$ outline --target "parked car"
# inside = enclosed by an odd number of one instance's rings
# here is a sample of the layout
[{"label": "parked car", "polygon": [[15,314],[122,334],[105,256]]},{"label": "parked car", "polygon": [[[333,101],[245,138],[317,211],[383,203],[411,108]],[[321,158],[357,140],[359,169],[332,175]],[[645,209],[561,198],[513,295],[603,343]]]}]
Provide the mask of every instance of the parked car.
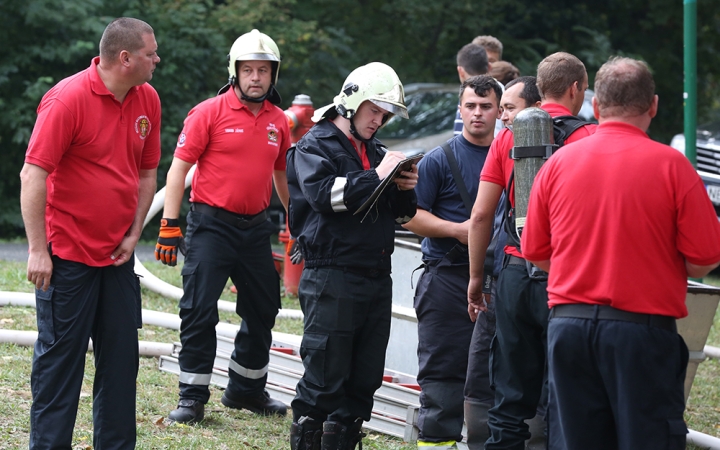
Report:
[{"label": "parked car", "polygon": [[[405,97],[409,115],[409,119],[403,119],[397,116],[390,119],[386,125],[377,132],[377,137],[386,145],[393,150],[400,151],[408,155],[427,152],[441,145],[453,136],[453,127],[458,104],[459,84],[423,83],[413,83],[405,86]],[[593,116],[592,101],[595,93],[591,90],[587,90],[582,108],[579,114],[580,117],[591,122],[597,122]],[[282,207],[274,192],[272,203],[273,213],[279,216],[279,223],[284,220]]]},{"label": "parked car", "polygon": [[[407,152],[421,151],[426,152],[444,143],[453,135],[453,126],[458,103],[459,85],[432,83],[414,83],[405,86],[406,102],[410,118],[405,119],[395,116],[382,128],[378,131],[377,136],[383,143],[396,150]],[[597,122],[593,115],[592,102],[595,93],[591,90],[587,90],[582,108],[578,116],[590,122]]]},{"label": "parked car", "polygon": [[[720,218],[720,123],[699,126],[696,132],[696,149],[697,171],[704,183],[709,197],[715,208],[717,214]],[[674,148],[685,154],[685,137],[682,133],[673,137],[670,145]]]}]

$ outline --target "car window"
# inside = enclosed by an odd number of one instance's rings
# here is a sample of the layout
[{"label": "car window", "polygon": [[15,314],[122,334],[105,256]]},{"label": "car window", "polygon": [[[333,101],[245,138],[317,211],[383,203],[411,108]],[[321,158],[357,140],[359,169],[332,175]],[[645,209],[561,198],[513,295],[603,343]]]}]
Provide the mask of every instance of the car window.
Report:
[{"label": "car window", "polygon": [[378,139],[413,139],[425,137],[452,130],[458,103],[457,92],[433,91],[411,93],[406,96],[406,104],[410,118],[405,120],[395,115],[377,134]]}]

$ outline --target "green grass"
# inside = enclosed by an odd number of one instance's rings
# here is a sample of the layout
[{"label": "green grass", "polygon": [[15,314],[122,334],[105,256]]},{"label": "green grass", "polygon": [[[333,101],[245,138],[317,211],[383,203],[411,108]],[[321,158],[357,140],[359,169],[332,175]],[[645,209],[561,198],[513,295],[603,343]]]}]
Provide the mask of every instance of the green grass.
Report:
[{"label": "green grass", "polygon": [[[211,386],[212,397],[206,408],[206,420],[198,426],[169,425],[164,419],[177,403],[177,376],[159,371],[157,359],[142,357],[138,379],[137,412],[138,449],[286,449],[291,418],[265,418],[241,411],[230,410],[220,404],[221,390]],[[0,450],[26,448],[28,443],[29,423],[29,411],[31,400],[29,380],[33,349],[9,344],[0,344],[0,395],[7,400],[0,403]],[[709,360],[700,364],[687,407],[685,417],[689,428],[720,438],[720,361]],[[94,371],[91,356],[86,361],[86,369],[72,448],[86,450],[92,448],[92,382]],[[0,290],[32,292],[32,287],[25,279],[25,263],[0,261]],[[2,307],[0,311],[0,329],[36,330],[34,309],[21,307]],[[362,443],[366,449],[408,450],[416,447],[400,440],[372,433]],[[168,299],[143,289],[143,308],[177,314],[177,301]],[[161,342],[178,342],[178,331],[146,326],[140,332],[140,339]],[[144,264],[155,276],[180,287],[180,270],[152,262]],[[302,334],[302,324],[300,320],[278,319],[275,330],[289,333]],[[708,339],[708,345],[720,346],[720,309]],[[239,324],[239,319],[234,313],[220,312],[221,321]],[[283,307],[299,309],[297,299],[283,298]],[[228,285],[220,298],[231,301],[235,300]],[[703,281],[720,287],[720,278],[708,277]],[[688,449],[700,449],[689,444]]]},{"label": "green grass", "polygon": [[[141,357],[137,383],[137,417],[138,449],[248,449],[252,450],[287,449],[291,417],[260,417],[248,412],[228,409],[220,403],[221,390],[211,385],[211,400],[206,406],[206,419],[196,427],[169,423],[164,419],[177,403],[177,375],[159,371],[157,358]],[[31,403],[30,382],[32,348],[0,343],[0,395],[6,400],[0,403],[0,450],[27,448],[29,431],[29,411]],[[86,361],[85,373],[73,440],[73,449],[92,450],[92,380],[95,375],[91,353]],[[26,263],[0,261],[0,290],[9,291],[32,292],[33,288],[25,278]],[[0,329],[36,330],[35,309],[20,307],[1,307],[0,312]],[[398,439],[372,433],[363,441],[363,449],[409,450],[414,447]],[[143,308],[177,314],[177,301],[160,296],[143,288]],[[179,332],[145,325],[139,334],[141,340],[172,343],[179,341]],[[168,267],[156,262],[143,264],[156,276],[176,286],[181,286],[180,269]],[[278,319],[274,330],[287,333],[302,334],[302,320]],[[220,320],[238,325],[241,321],[235,313],[220,311]],[[299,309],[298,299],[282,298],[283,308]],[[229,283],[221,296],[223,300],[234,301],[234,295],[230,291]]]}]

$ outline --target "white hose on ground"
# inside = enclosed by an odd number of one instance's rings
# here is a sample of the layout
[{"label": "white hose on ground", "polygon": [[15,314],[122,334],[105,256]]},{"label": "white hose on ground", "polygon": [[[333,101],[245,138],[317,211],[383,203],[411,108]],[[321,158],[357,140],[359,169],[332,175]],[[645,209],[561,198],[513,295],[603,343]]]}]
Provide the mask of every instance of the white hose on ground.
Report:
[{"label": "white hose on ground", "polygon": [[6,291],[0,291],[0,306],[20,306],[35,307],[35,295],[32,293],[26,293]]},{"label": "white hose on ground", "polygon": [[691,443],[704,449],[716,450],[720,450],[720,439],[709,435],[692,430],[689,430],[686,439],[686,443]]},{"label": "white hose on ground", "polygon": [[720,359],[720,348],[705,345],[703,351],[706,356],[711,358]]},{"label": "white hose on ground", "polygon": [[[148,289],[165,297],[178,300],[182,297],[183,293],[182,289],[172,285],[160,279],[147,270],[142,264],[139,259],[135,255],[135,270],[136,274],[140,275],[140,283]],[[277,318],[303,319],[303,314],[301,310],[285,309],[278,310]],[[218,299],[217,305],[219,310],[231,312],[236,312],[236,303]]]},{"label": "white hose on ground", "polygon": [[[24,331],[0,329],[0,343],[11,343],[22,346],[34,346],[38,333],[35,331]],[[164,355],[171,356],[173,349],[173,344],[144,341],[139,341],[138,347],[140,355],[145,356],[158,357]],[[88,351],[92,351],[92,340],[88,344]]]}]

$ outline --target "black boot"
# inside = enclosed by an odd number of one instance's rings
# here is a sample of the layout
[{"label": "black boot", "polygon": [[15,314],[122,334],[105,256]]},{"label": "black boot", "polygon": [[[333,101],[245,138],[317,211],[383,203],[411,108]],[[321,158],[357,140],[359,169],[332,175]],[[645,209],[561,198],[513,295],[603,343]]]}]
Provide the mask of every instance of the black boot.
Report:
[{"label": "black boot", "polygon": [[292,423],[290,436],[291,450],[321,450],[322,423],[316,420],[306,416],[302,416],[297,421]]},{"label": "black boot", "polygon": [[469,450],[483,450],[486,442],[490,435],[489,429],[487,424],[488,418],[488,412],[490,405],[486,403],[466,399],[464,402],[464,418],[467,430],[467,445]]},{"label": "black boot", "polygon": [[322,445],[321,450],[354,450],[359,443],[359,450],[362,450],[362,438],[366,435],[360,430],[363,422],[361,419],[357,419],[354,423],[349,426],[345,426],[339,422],[327,421],[323,424]]}]

